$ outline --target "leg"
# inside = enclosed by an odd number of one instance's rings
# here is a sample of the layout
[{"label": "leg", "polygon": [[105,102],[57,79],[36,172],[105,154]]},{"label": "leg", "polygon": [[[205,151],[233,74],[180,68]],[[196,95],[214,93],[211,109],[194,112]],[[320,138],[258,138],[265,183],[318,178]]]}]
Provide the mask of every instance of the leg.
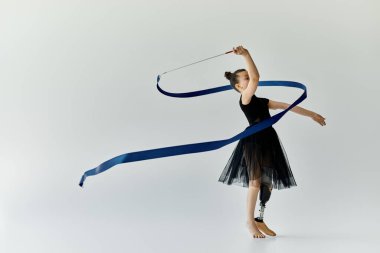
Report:
[{"label": "leg", "polygon": [[256,204],[258,193],[260,189],[260,183],[259,179],[255,179],[257,180],[250,180],[249,183],[247,201],[247,225],[249,228],[254,238],[263,238],[266,236],[261,233],[257,227],[257,226],[254,221],[254,211]]},{"label": "leg", "polygon": [[261,231],[268,235],[275,236],[276,234],[275,232],[268,228],[263,219],[264,219],[264,210],[266,206],[266,204],[269,199],[271,195],[272,189],[273,188],[272,185],[266,184],[261,184],[260,191],[260,217],[256,217],[255,220],[257,226],[260,230]]},{"label": "leg", "polygon": [[255,220],[255,221],[260,222],[262,222],[264,218],[264,210],[266,206],[266,204],[269,200],[271,195],[272,187],[273,186],[266,183],[262,183],[260,187],[260,217],[256,217]]}]

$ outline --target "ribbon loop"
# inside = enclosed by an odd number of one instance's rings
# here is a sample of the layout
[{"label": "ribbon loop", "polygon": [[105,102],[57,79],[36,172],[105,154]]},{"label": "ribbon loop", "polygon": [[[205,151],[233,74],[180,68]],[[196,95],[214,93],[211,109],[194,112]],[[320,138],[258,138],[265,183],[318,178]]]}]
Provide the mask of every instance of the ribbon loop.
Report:
[{"label": "ribbon loop", "polygon": [[[286,109],[268,118],[263,120],[256,124],[246,127],[245,130],[232,137],[226,139],[180,145],[133,152],[123,154],[110,159],[102,163],[93,169],[87,171],[83,174],[79,184],[82,188],[86,177],[96,175],[105,171],[116,165],[124,163],[158,158],[172,156],[210,151],[220,148],[238,140],[260,131],[274,124],[290,110],[295,106],[304,100],[307,96],[307,89],[305,85],[301,83],[292,81],[259,81],[258,86],[278,86],[298,88],[304,90],[301,96],[296,100]],[[233,89],[230,84],[212,88],[190,92],[180,93],[173,93],[165,91],[158,85],[162,74],[157,76],[157,87],[158,91],[167,96],[185,98],[200,96],[229,90]],[[223,54],[231,53],[233,51],[230,51]]]}]

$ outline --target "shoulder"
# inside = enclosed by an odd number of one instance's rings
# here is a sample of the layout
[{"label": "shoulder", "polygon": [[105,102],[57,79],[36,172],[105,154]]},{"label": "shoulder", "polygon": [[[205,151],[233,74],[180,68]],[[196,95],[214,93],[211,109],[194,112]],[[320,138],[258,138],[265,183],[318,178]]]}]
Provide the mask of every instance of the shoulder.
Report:
[{"label": "shoulder", "polygon": [[259,100],[263,102],[264,104],[268,105],[269,101],[269,99],[264,97],[260,97]]},{"label": "shoulder", "polygon": [[241,94],[240,97],[239,102],[241,106],[247,106],[257,99],[256,95],[254,93],[250,99],[249,99],[248,103],[244,104],[243,105],[242,96]]}]

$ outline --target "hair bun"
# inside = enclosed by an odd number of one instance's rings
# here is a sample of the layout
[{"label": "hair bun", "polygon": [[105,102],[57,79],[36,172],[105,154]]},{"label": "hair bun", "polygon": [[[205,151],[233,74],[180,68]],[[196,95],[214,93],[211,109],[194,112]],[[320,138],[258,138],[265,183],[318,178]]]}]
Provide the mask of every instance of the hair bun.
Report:
[{"label": "hair bun", "polygon": [[228,71],[226,71],[224,76],[229,80],[231,79],[232,73]]}]

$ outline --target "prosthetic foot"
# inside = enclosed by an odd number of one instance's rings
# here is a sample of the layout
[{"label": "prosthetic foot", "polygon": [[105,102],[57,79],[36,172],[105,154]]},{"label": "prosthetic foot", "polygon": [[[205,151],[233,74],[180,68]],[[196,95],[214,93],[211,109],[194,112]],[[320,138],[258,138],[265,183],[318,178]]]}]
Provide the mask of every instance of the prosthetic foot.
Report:
[{"label": "prosthetic foot", "polygon": [[269,229],[265,223],[264,222],[264,211],[266,202],[269,200],[271,194],[271,190],[270,190],[268,185],[266,184],[261,184],[260,189],[260,216],[255,218],[256,226],[257,224],[258,229],[267,235],[274,236],[276,236],[276,234],[273,230]]}]

